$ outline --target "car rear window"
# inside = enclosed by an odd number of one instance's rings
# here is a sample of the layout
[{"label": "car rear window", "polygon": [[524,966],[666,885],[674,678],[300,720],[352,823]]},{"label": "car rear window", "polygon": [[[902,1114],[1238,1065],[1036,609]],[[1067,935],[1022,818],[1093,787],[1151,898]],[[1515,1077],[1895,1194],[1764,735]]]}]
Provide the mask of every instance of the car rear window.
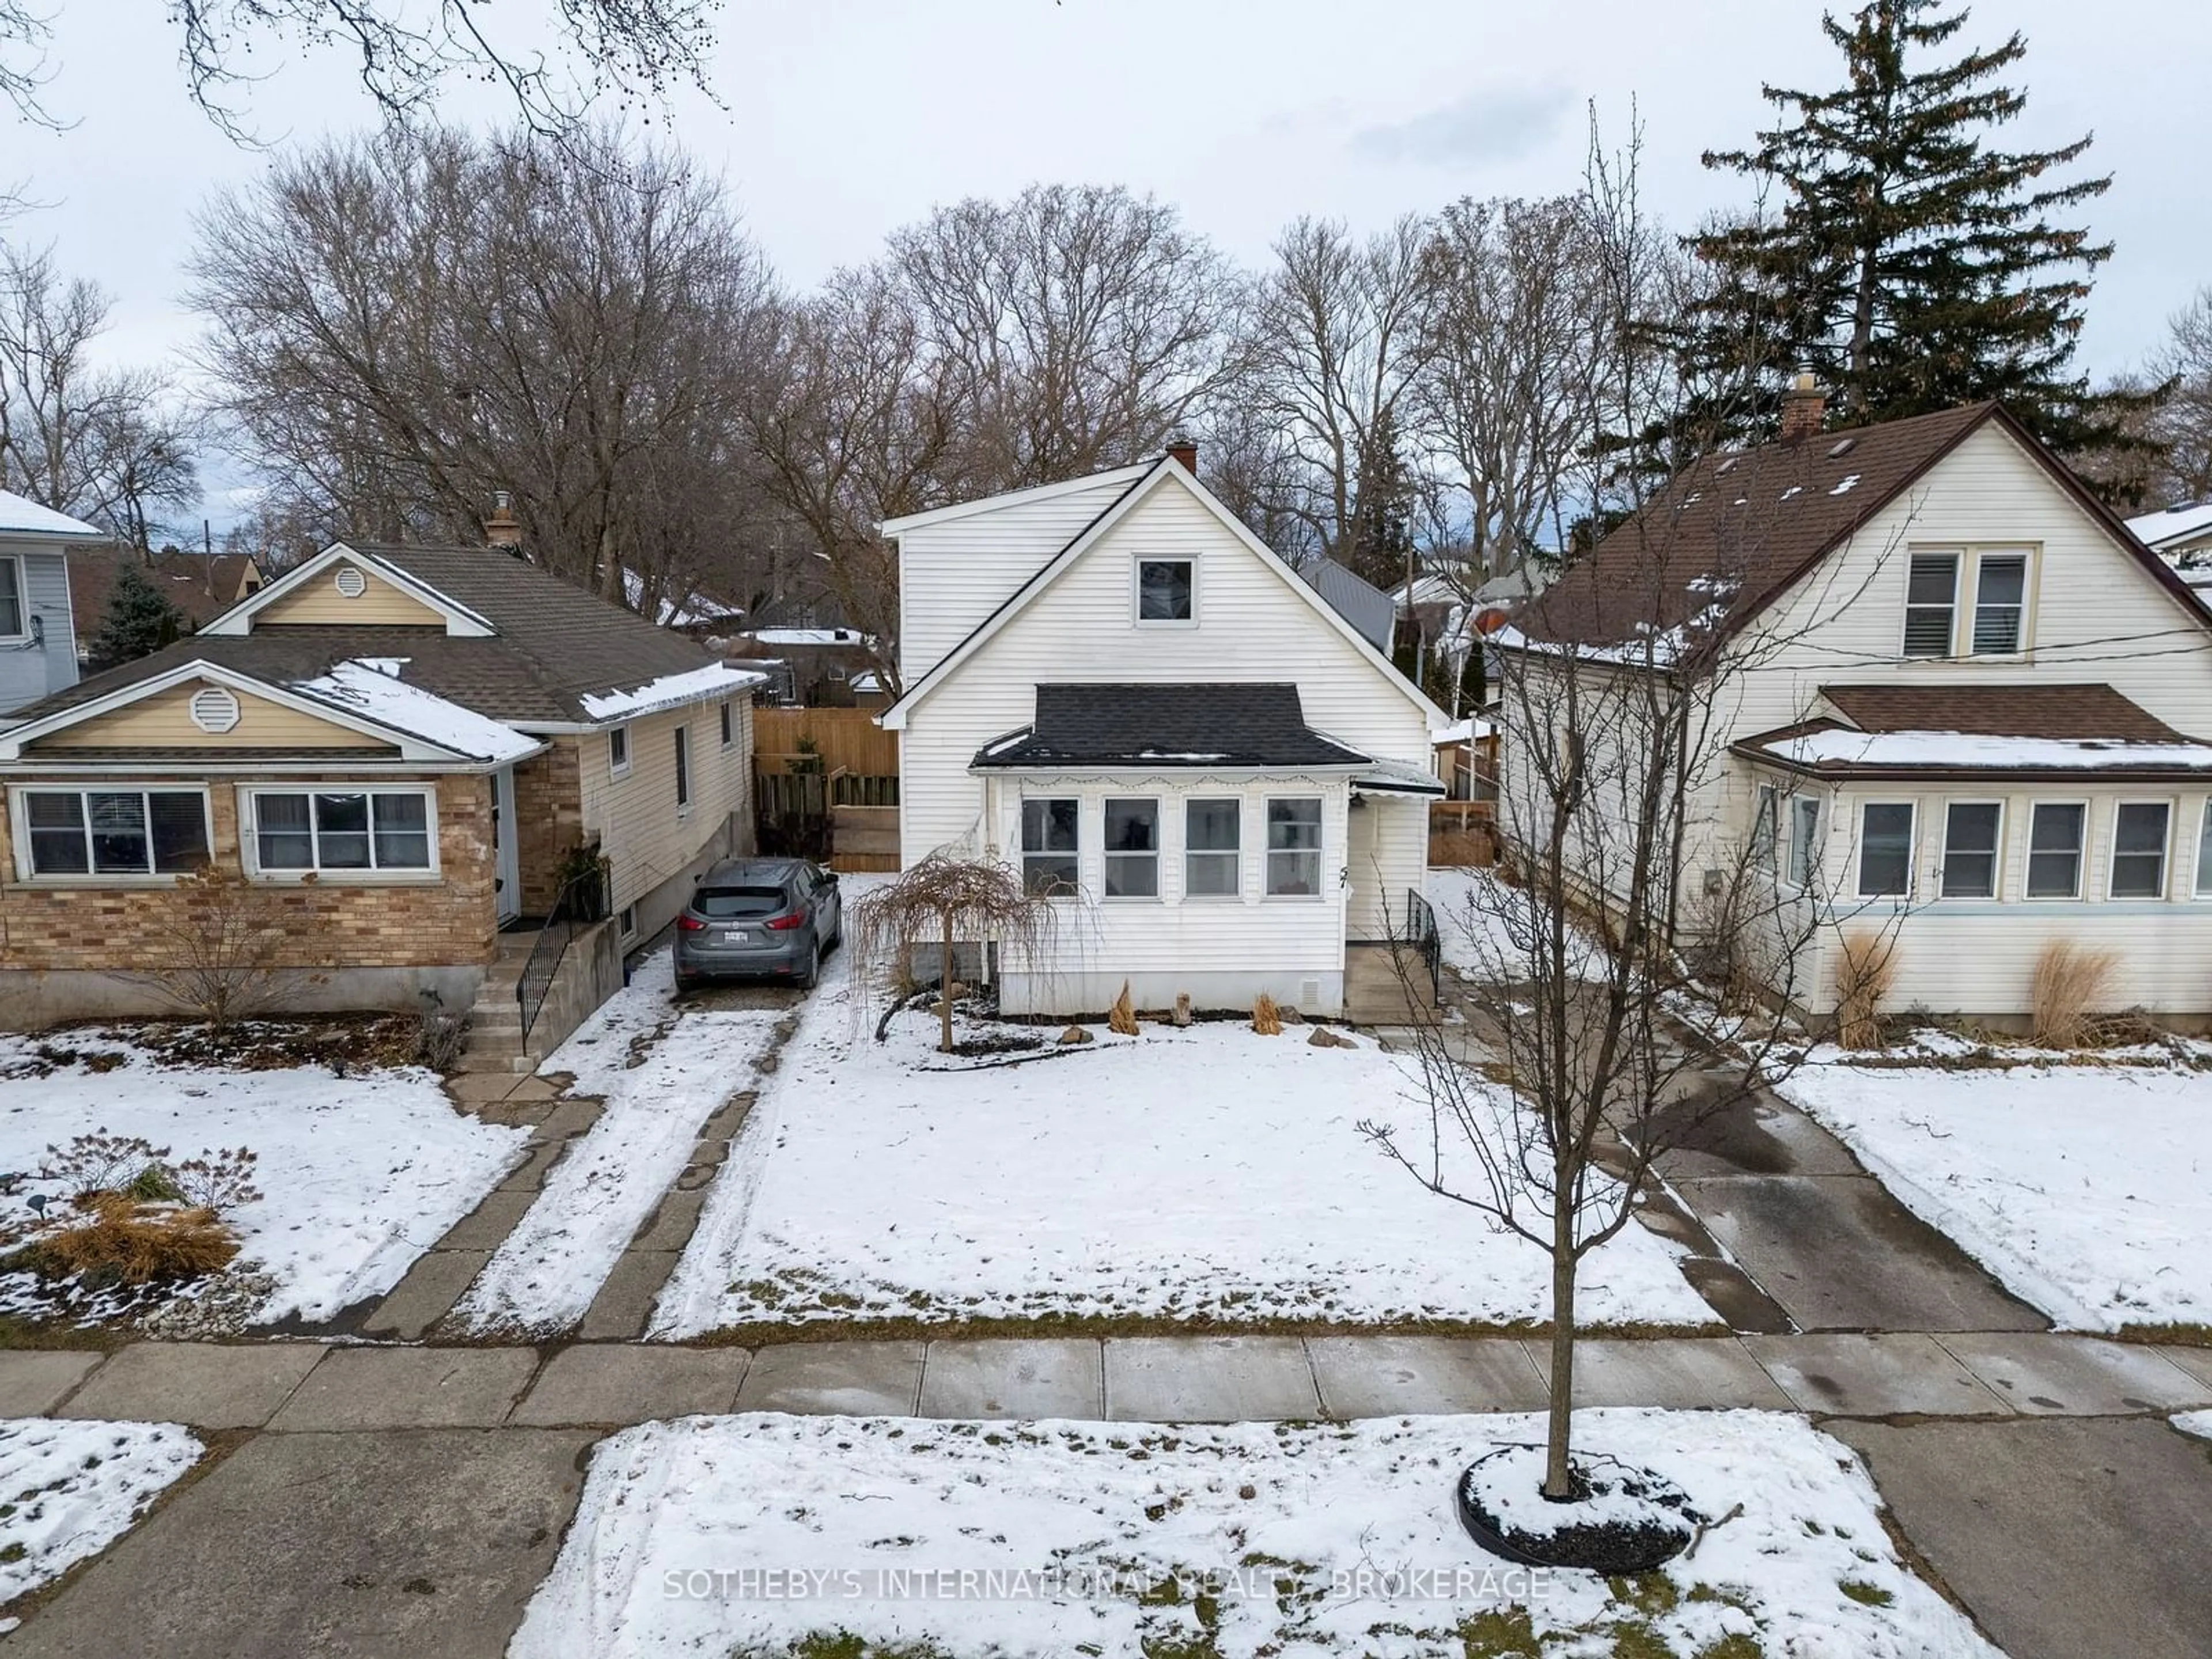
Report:
[{"label": "car rear window", "polygon": [[702,890],[695,896],[694,908],[703,916],[714,919],[764,917],[780,914],[787,906],[787,896],[781,887],[748,886]]}]

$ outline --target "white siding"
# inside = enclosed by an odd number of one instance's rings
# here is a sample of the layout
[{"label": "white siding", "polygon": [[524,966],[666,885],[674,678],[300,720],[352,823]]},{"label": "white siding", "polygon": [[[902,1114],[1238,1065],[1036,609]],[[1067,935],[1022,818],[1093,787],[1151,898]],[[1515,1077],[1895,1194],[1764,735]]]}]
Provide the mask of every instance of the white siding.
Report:
[{"label": "white siding", "polygon": [[[1431,753],[1425,712],[1393,675],[1341,635],[1295,578],[1254,553],[1176,479],[1167,479],[910,710],[901,736],[902,858],[909,865],[938,846],[960,845],[997,856],[1018,858],[1020,792],[1083,797],[1085,888],[1101,891],[1099,802],[1109,793],[1158,795],[1173,882],[1161,902],[1071,906],[1050,994],[1008,979],[1007,1006],[1084,1008],[1103,978],[1152,975],[1135,992],[1185,989],[1217,1006],[1247,999],[1254,984],[1324,1014],[1340,1006],[1346,908],[1348,785],[1340,775],[1304,781],[1194,777],[1182,772],[1103,781],[985,781],[967,769],[981,746],[1033,720],[1039,683],[1290,682],[1297,684],[1307,723],[1365,754],[1428,767]],[[1234,902],[1180,902],[1182,797],[1236,793],[1245,799],[1244,897]],[[1267,795],[1316,793],[1326,800],[1322,864],[1327,891],[1319,900],[1262,899],[1260,888]],[[1362,810],[1379,824],[1372,861],[1382,866],[1350,929],[1356,937],[1379,937],[1381,901],[1419,885],[1425,864],[1425,805],[1379,799]],[[1138,628],[1132,602],[1133,560],[1164,555],[1198,559],[1196,625]],[[904,577],[910,615],[927,588],[909,569]],[[943,528],[973,536],[987,515]],[[940,553],[939,572],[957,562]]]},{"label": "white siding", "polygon": [[901,590],[900,667],[902,684],[911,686],[1131,487],[1130,480],[1118,477],[1097,485],[907,531],[898,538]]},{"label": "white siding", "polygon": [[[720,742],[720,704],[706,703],[644,717],[628,723],[630,769],[619,777],[610,773],[605,732],[583,734],[579,745],[579,777],[584,834],[597,836],[611,864],[611,903],[617,910],[640,905],[639,933],[649,935],[669,920],[684,893],[662,891],[708,852],[727,845],[733,817],[738,843],[749,846],[752,707],[742,696],[732,701],[733,743],[725,749]],[[687,730],[690,805],[677,805],[674,732],[680,726]]]},{"label": "white siding", "polygon": [[43,648],[0,642],[0,714],[21,708],[77,683],[78,663],[64,558],[61,553],[33,549],[22,544],[0,542],[0,558],[19,562],[26,631],[32,617],[41,619],[45,637]]}]

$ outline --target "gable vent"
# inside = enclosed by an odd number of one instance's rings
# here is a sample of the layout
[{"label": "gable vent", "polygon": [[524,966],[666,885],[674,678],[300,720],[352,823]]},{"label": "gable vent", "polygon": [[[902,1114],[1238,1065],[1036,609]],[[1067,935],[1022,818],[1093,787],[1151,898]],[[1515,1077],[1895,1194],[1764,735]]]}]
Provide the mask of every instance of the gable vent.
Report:
[{"label": "gable vent", "polygon": [[341,595],[349,599],[360,597],[366,590],[367,581],[365,575],[359,568],[350,565],[342,565],[335,575],[335,586]]},{"label": "gable vent", "polygon": [[201,730],[212,734],[228,733],[239,724],[240,709],[237,698],[225,688],[210,686],[193,695],[189,704],[189,715],[194,725]]}]

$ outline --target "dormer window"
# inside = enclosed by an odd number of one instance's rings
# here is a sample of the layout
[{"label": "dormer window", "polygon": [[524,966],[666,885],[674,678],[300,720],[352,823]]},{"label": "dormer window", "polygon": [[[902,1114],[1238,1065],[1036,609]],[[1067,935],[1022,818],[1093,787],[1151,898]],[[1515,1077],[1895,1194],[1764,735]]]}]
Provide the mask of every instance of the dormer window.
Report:
[{"label": "dormer window", "polygon": [[1135,562],[1135,615],[1139,625],[1188,624],[1194,621],[1196,561],[1189,558],[1139,558]]}]

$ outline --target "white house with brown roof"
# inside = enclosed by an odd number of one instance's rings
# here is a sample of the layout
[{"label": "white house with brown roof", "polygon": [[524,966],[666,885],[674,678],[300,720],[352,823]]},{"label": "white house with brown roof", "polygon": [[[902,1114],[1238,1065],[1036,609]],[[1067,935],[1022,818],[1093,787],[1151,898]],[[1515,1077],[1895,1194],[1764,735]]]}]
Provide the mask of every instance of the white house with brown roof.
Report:
[{"label": "white house with brown roof", "polygon": [[1382,945],[1407,926],[1426,872],[1427,802],[1444,791],[1431,769],[1429,731],[1445,718],[1360,631],[1199,483],[1189,451],[1100,474],[910,516],[882,526],[899,545],[902,696],[880,719],[900,736],[902,860],[908,866],[941,847],[1018,864],[1032,886],[1063,902],[1048,958],[1000,963],[1001,1006],[1012,1012],[1094,1012],[1110,1005],[1126,980],[1139,1006],[1164,1007],[1186,993],[1200,1008],[1246,1008],[1259,991],[1308,1012],[1331,1017],[1396,990]]},{"label": "white house with brown roof", "polygon": [[[159,1010],[161,996],[133,974],[176,912],[178,878],[213,863],[268,893],[295,1007],[414,1008],[426,993],[455,1011],[477,1006],[483,1030],[520,1036],[517,981],[538,940],[592,923],[600,989],[623,944],[649,937],[680,910],[696,871],[750,842],[750,692],[759,677],[732,670],[687,639],[584,592],[501,550],[337,544],[256,590],[191,637],[35,703],[0,732],[0,1020],[24,1026],[81,1015]],[[579,993],[561,998],[569,1024],[592,1003]]]},{"label": "white house with brown roof", "polygon": [[[1985,404],[1706,458],[1570,571],[1517,622],[1523,649],[1638,657],[1623,641],[1656,636],[1683,659],[1707,650],[1728,665],[1713,713],[1726,755],[1700,784],[1682,878],[1692,894],[1749,848],[1786,898],[1826,921],[1795,981],[1809,1007],[1832,1008],[1842,930],[1867,921],[1895,929],[1895,981],[1887,1004],[2007,1018],[2029,1012],[2035,959],[2055,939],[2120,954],[2115,1002],[2194,1021],[2212,1012],[2212,622],[2179,579],[2002,408]],[[1647,579],[1658,545],[1671,562],[1662,583]]]}]

